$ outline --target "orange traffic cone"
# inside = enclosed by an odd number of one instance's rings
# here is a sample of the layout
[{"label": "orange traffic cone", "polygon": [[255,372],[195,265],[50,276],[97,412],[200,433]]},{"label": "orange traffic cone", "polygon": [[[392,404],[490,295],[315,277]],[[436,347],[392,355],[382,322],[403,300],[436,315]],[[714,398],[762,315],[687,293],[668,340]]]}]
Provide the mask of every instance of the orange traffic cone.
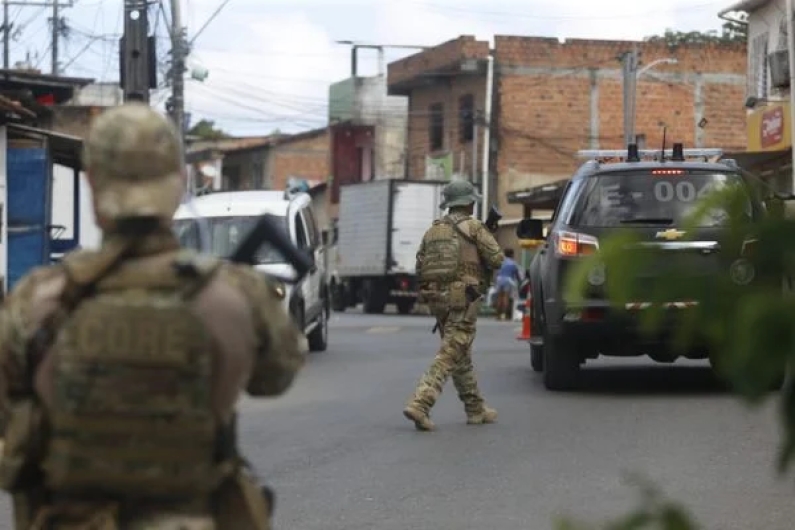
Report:
[{"label": "orange traffic cone", "polygon": [[528,293],[525,304],[525,309],[524,314],[522,320],[522,327],[521,334],[516,337],[517,340],[522,340],[526,341],[531,339],[531,321],[530,317],[531,305],[531,296],[529,292]]}]

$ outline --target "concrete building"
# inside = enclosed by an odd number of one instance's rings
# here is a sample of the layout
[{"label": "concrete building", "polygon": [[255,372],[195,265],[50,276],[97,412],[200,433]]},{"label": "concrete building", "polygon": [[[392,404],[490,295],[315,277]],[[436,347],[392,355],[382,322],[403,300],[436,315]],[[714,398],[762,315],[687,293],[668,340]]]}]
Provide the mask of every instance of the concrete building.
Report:
[{"label": "concrete building", "polygon": [[727,20],[743,20],[737,15],[744,15],[748,35],[747,56],[747,81],[745,105],[747,109],[746,140],[745,152],[732,153],[727,156],[737,159],[742,166],[766,179],[782,192],[794,191],[792,187],[793,172],[791,155],[792,139],[792,127],[790,121],[790,93],[788,39],[786,0],[742,0],[719,12],[719,16]]},{"label": "concrete building", "polygon": [[721,147],[732,151],[745,147],[746,50],[744,45],[683,45],[671,48],[662,43],[570,39],[562,43],[556,39],[532,37],[494,36],[494,47],[471,36],[463,36],[388,65],[388,94],[409,97],[407,173],[409,178],[435,178],[460,174],[481,183],[484,121],[479,117],[485,109],[487,59],[490,54],[494,62],[489,162],[490,194],[507,221],[500,237],[503,244],[514,245],[512,222],[523,216],[554,207],[561,188],[581,162],[576,157],[577,150],[623,148],[622,78],[618,56],[637,45],[642,66],[658,59],[675,58],[678,64],[659,64],[638,79],[636,125],[639,143],[660,146],[665,125],[669,142],[680,141],[691,147]]},{"label": "concrete building", "polygon": [[330,131],[332,188],[330,198],[333,206],[339,202],[339,185],[376,179],[403,178],[405,174],[405,159],[406,131],[408,124],[408,98],[388,95],[386,74],[368,77],[355,76],[331,85],[329,89],[329,127]]}]

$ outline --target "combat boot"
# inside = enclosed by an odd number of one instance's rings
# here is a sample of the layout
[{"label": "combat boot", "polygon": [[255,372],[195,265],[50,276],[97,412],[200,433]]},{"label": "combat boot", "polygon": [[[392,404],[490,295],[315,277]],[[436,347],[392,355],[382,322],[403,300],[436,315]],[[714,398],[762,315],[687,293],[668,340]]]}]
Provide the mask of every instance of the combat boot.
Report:
[{"label": "combat boot", "polygon": [[497,418],[497,412],[495,409],[488,407],[484,407],[480,413],[469,415],[467,419],[467,424],[471,425],[475,425],[488,424],[495,423]]},{"label": "combat boot", "polygon": [[408,405],[403,411],[404,416],[415,424],[415,428],[420,431],[434,431],[435,426],[429,417],[429,415],[413,405]]}]

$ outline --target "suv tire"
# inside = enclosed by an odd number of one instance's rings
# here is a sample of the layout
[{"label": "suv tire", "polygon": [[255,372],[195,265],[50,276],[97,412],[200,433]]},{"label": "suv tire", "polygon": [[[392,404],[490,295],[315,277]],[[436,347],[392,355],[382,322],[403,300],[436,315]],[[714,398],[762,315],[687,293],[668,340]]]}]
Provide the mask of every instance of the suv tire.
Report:
[{"label": "suv tire", "polygon": [[317,352],[321,352],[326,351],[328,342],[329,312],[325,306],[319,318],[318,326],[307,336],[310,351]]},{"label": "suv tire", "polygon": [[550,334],[545,329],[544,336],[543,359],[543,378],[544,386],[549,390],[557,391],[570,390],[576,387],[580,369],[580,361],[571,345],[563,336]]},{"label": "suv tire", "polygon": [[544,368],[543,359],[544,351],[543,346],[539,346],[530,344],[531,356],[531,363],[532,369],[536,372],[542,372]]}]

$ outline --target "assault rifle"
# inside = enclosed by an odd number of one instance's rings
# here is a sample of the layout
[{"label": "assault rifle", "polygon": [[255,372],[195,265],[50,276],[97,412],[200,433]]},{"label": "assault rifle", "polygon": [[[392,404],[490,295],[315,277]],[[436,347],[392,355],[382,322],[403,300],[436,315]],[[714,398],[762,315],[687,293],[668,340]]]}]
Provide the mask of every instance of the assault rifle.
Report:
[{"label": "assault rifle", "polygon": [[297,283],[307,274],[313,270],[315,266],[313,256],[295,247],[288,237],[284,230],[271,214],[264,214],[258,220],[254,228],[250,231],[228,259],[233,262],[252,265],[256,263],[256,253],[263,243],[268,242],[286,258],[296,271],[295,279],[276,278],[285,283]]},{"label": "assault rifle", "polygon": [[496,232],[499,222],[503,217],[496,207],[492,205],[490,209],[486,220],[484,224],[492,233]]}]

